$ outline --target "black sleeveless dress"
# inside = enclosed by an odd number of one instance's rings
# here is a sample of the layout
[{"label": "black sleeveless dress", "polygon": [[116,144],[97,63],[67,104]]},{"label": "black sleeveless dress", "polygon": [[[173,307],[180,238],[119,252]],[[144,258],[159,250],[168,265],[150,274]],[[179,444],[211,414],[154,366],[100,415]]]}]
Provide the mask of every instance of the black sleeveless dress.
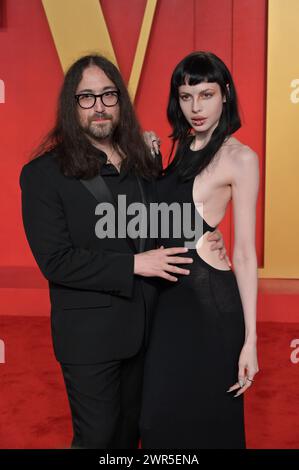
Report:
[{"label": "black sleeveless dress", "polygon": [[[200,258],[195,249],[190,249],[185,256],[193,257],[193,263],[179,266],[191,270],[189,275],[179,275],[176,283],[159,279],[160,293],[145,361],[143,400],[140,422],[142,448],[160,449],[179,448],[200,449],[245,448],[243,396],[233,397],[236,392],[227,393],[228,388],[238,380],[238,360],[244,341],[245,329],[242,305],[234,271],[216,269]],[[192,193],[194,179],[181,183],[176,170],[159,179],[157,187],[159,202],[184,204],[188,203],[195,208]],[[175,238],[170,230],[170,236],[163,238],[160,233],[160,244],[166,247],[184,246],[185,237]],[[216,230],[203,220],[203,232]],[[195,209],[195,216],[200,217]]]}]

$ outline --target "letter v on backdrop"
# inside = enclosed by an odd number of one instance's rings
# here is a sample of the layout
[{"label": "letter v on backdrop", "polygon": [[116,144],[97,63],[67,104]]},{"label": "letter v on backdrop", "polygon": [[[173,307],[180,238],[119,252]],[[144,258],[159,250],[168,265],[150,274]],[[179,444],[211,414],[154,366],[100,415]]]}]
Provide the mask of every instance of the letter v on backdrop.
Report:
[{"label": "letter v on backdrop", "polygon": [[[101,54],[108,58],[117,66],[117,62],[112,43],[107,26],[99,0],[42,0],[43,5],[56,48],[64,72],[80,56],[94,52]],[[138,86],[154,16],[157,0],[147,0],[144,13],[129,81],[128,86],[132,100],[134,100]]]}]

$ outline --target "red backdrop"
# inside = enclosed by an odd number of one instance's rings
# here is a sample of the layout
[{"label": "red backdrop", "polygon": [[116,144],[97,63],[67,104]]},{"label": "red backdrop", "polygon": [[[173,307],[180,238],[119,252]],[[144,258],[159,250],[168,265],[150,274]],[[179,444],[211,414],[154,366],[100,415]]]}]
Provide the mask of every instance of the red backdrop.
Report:
[{"label": "red backdrop", "polygon": [[[158,0],[155,16],[135,103],[137,112],[144,129],[154,129],[164,141],[162,151],[167,155],[169,130],[165,113],[171,72],[178,61],[189,52],[196,49],[210,50],[220,56],[232,71],[237,87],[243,120],[243,126],[237,136],[256,151],[260,157],[261,181],[257,219],[257,247],[260,267],[263,262],[263,228],[265,112],[267,0]],[[27,244],[21,223],[20,196],[18,180],[21,167],[29,159],[30,153],[54,122],[58,91],[63,79],[63,74],[44,11],[40,0],[2,0],[2,20],[0,24],[0,78],[5,84],[5,103],[0,104],[1,177],[1,215],[2,229],[0,233],[0,279],[2,287],[24,287],[40,285],[39,275],[35,276],[35,263]],[[101,0],[102,6],[120,68],[125,80],[129,77],[146,0]],[[225,235],[227,248],[231,250],[232,234],[231,210],[220,227]],[[32,277],[30,282],[27,273]]]}]

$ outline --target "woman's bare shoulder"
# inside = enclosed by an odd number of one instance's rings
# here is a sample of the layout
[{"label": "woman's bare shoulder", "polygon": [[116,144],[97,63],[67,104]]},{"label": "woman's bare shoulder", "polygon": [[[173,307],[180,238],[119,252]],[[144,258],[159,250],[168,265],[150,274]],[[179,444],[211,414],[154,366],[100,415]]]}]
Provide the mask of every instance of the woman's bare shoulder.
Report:
[{"label": "woman's bare shoulder", "polygon": [[227,161],[229,163],[234,166],[241,167],[255,165],[258,160],[258,156],[255,151],[234,137],[230,137],[222,144],[221,150]]}]

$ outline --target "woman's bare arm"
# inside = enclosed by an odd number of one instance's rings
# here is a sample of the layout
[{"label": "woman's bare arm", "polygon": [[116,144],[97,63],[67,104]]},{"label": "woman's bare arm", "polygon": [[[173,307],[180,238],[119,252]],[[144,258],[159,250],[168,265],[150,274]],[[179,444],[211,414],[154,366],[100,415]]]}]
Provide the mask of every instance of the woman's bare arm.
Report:
[{"label": "woman's bare arm", "polygon": [[252,380],[258,369],[256,353],[256,320],[257,286],[258,282],[257,271],[257,262],[255,242],[256,212],[256,206],[259,183],[259,171],[258,156],[248,147],[244,146],[233,157],[233,169],[232,192],[234,223],[234,247],[232,259],[243,307],[245,326],[245,343],[240,355],[239,364],[239,381],[246,385],[239,391],[237,395],[243,392],[252,382],[245,382],[248,378]]}]

